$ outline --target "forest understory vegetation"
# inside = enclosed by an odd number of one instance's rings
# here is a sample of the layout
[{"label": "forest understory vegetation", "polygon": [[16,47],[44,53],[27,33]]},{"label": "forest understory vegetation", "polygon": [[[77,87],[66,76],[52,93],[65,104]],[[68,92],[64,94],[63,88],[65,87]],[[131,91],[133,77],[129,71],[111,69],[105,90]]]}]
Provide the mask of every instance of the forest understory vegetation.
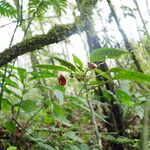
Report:
[{"label": "forest understory vegetation", "polygon": [[150,150],[150,136],[149,132],[150,114],[150,38],[149,31],[150,23],[149,19],[150,15],[149,0],[142,1],[132,0],[127,4],[120,0],[63,0],[15,0],[11,1],[5,0],[0,0],[0,11],[1,21],[0,32],[5,31],[5,42],[7,46],[3,47],[0,43],[0,150]]}]

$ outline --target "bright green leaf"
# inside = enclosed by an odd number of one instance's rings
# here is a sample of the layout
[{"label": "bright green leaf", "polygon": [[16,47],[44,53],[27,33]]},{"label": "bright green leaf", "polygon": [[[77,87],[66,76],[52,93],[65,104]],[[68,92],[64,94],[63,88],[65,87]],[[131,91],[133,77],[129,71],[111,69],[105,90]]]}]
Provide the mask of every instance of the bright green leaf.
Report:
[{"label": "bright green leaf", "polygon": [[27,71],[25,69],[21,68],[17,68],[18,73],[22,83],[24,83],[24,81],[27,76]]},{"label": "bright green leaf", "polygon": [[65,67],[62,66],[52,65],[40,64],[42,65],[35,65],[31,67],[34,67],[44,69],[56,71],[61,71],[70,72],[70,70]]},{"label": "bright green leaf", "polygon": [[9,112],[11,109],[11,104],[8,100],[8,99],[3,98],[2,101],[2,110],[6,112]]},{"label": "bright green leaf", "polygon": [[95,49],[92,51],[90,57],[91,55],[91,61],[96,62],[104,61],[106,58],[115,59],[119,58],[120,56],[126,53],[126,51],[124,50],[112,48],[98,48],[100,49]]},{"label": "bright green leaf", "polygon": [[9,78],[6,78],[5,80],[6,84],[13,87],[18,88],[18,84],[14,81]]},{"label": "bright green leaf", "polygon": [[73,60],[77,67],[81,68],[82,69],[83,68],[83,64],[81,60],[76,56],[73,54]]},{"label": "bright green leaf", "polygon": [[71,63],[65,60],[55,57],[52,57],[56,60],[62,65],[73,71],[76,71],[76,67]]},{"label": "bright green leaf", "polygon": [[26,80],[27,75],[27,71],[25,69],[17,67],[11,66],[13,65],[8,65],[9,68],[14,69],[18,71],[18,73],[21,83],[24,83],[25,78]]},{"label": "bright green leaf", "polygon": [[129,107],[132,105],[131,97],[124,91],[121,89],[117,89],[116,91],[116,95],[118,98],[120,102],[121,103]]},{"label": "bright green leaf", "polygon": [[13,133],[15,130],[16,126],[14,122],[15,121],[10,120],[4,123],[6,124],[4,125],[6,129],[7,129],[9,133]]},{"label": "bright green leaf", "polygon": [[47,78],[51,78],[58,77],[53,73],[52,73],[44,71],[40,71],[38,72],[34,72],[30,73],[32,74],[32,77],[28,80],[30,81],[34,80],[38,80]]},{"label": "bright green leaf", "polygon": [[96,67],[95,72],[104,77],[107,79],[111,79],[110,78],[108,74],[104,72],[99,69],[98,70]]},{"label": "bright green leaf", "polygon": [[17,147],[11,146],[10,146],[6,149],[9,150],[17,150]]},{"label": "bright green leaf", "polygon": [[114,77],[111,79],[124,80],[131,80],[137,82],[150,82],[150,75],[134,71],[120,68],[113,68],[108,71],[111,72],[115,73]]},{"label": "bright green leaf", "polygon": [[21,107],[24,111],[28,113],[29,112],[35,111],[38,107],[36,104],[37,103],[31,100],[24,100],[23,102],[22,100]]}]

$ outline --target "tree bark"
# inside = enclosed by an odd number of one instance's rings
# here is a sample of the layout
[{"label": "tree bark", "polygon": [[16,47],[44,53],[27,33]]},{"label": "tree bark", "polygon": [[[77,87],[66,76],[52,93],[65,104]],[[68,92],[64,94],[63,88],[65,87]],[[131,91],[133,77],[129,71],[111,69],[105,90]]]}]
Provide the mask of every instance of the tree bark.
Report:
[{"label": "tree bark", "polygon": [[[8,49],[6,49],[2,52],[0,54],[0,67],[8,63],[19,56],[20,56],[26,53],[34,51],[40,49],[45,46],[48,45],[55,43],[57,43],[61,41],[66,39],[68,37],[74,34],[79,32],[77,27],[75,23],[71,24],[61,25],[55,25],[47,34],[39,35],[36,36],[28,39],[26,39],[19,43],[15,45],[14,45]],[[89,27],[85,26],[79,31],[83,31],[87,29]]]}]

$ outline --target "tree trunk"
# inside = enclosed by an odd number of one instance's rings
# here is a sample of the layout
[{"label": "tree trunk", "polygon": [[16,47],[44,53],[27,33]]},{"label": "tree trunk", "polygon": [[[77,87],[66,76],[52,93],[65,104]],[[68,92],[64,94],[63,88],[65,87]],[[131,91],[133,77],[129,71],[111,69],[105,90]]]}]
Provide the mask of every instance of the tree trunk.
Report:
[{"label": "tree trunk", "polygon": [[144,29],[147,35],[149,35],[148,30],[146,26],[146,24],[141,12],[138,4],[136,0],[133,0],[136,6],[136,8],[138,12],[142,22],[143,26]]},{"label": "tree trunk", "polygon": [[114,8],[111,2],[111,0],[107,0],[107,2],[111,11],[113,17],[116,23],[118,29],[120,33],[121,34],[125,44],[125,47],[130,53],[136,67],[137,71],[142,72],[143,72],[143,71],[140,65],[138,60],[135,55],[133,51],[133,49],[129,41],[128,40],[127,36],[121,25],[119,20],[117,16]]}]

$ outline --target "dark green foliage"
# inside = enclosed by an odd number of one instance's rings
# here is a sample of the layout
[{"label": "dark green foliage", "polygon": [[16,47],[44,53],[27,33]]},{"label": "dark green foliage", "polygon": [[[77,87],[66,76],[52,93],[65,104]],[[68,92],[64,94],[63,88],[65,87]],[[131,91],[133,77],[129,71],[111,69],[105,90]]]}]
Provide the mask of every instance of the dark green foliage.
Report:
[{"label": "dark green foliage", "polygon": [[58,15],[61,15],[62,10],[64,13],[65,11],[65,9],[67,5],[66,0],[43,0],[45,1],[41,0],[30,0],[28,6],[29,4],[29,13],[30,15],[35,13],[36,11],[36,16],[38,17],[42,17],[48,10],[49,9],[51,8],[49,7],[53,7],[55,11]]},{"label": "dark green foliage", "polygon": [[8,17],[12,18],[16,18],[17,16],[17,12],[16,8],[15,8],[8,2],[4,0],[0,1],[0,16]]}]

